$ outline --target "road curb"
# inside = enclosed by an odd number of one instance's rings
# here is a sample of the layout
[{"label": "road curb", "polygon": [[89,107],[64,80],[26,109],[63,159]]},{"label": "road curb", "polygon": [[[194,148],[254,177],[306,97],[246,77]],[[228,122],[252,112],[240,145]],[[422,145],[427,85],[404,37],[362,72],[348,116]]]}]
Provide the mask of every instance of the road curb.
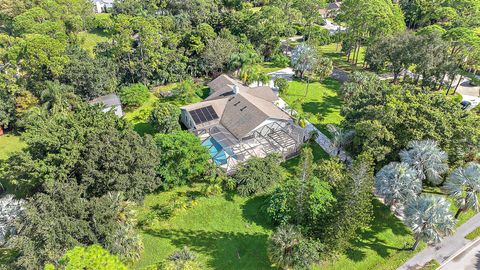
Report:
[{"label": "road curb", "polygon": [[437,270],[438,270],[442,269],[445,265],[451,261],[460,254],[462,253],[469,248],[475,244],[480,241],[480,237],[477,237],[477,238],[469,242],[462,248],[453,254],[438,267]]}]

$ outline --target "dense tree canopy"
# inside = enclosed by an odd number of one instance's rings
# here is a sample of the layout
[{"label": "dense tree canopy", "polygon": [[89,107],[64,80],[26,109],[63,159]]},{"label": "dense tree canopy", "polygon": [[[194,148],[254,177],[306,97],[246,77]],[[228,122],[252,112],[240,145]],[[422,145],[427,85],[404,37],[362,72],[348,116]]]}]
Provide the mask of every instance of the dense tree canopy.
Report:
[{"label": "dense tree canopy", "polygon": [[89,197],[98,196],[114,191],[120,191],[125,192],[126,198],[136,200],[141,199],[145,193],[153,190],[159,186],[159,181],[155,178],[156,154],[155,145],[150,137],[141,137],[128,127],[124,120],[120,120],[112,113],[103,113],[99,108],[83,106],[72,112],[57,113],[36,118],[34,123],[28,127],[23,136],[28,145],[25,151],[15,155],[2,165],[2,181],[8,182],[18,189],[29,194],[40,192],[52,192],[57,189],[56,183],[61,182],[78,184],[84,194]]},{"label": "dense tree canopy", "polygon": [[460,105],[455,101],[446,97],[440,93],[435,93],[421,90],[409,85],[400,86],[393,86],[379,80],[375,75],[361,74],[355,74],[351,81],[343,86],[345,101],[342,112],[345,116],[347,125],[355,130],[353,142],[353,150],[356,154],[364,150],[372,153],[377,160],[383,160],[385,155],[394,156],[411,141],[416,140],[432,139],[437,141],[439,145],[449,156],[449,162],[460,162],[471,157],[477,152],[480,133],[478,117],[470,112],[462,110]]}]

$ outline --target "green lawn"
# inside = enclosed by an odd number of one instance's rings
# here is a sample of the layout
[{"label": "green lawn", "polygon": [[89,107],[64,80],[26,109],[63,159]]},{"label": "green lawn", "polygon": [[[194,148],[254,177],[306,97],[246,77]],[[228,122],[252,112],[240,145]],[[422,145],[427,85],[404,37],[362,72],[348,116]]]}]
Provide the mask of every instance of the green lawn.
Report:
[{"label": "green lawn", "polygon": [[82,46],[82,48],[86,50],[92,57],[94,54],[93,50],[96,45],[101,42],[105,42],[109,40],[109,39],[108,35],[104,34],[105,33],[98,31],[94,31],[96,32],[82,32],[78,33],[78,37],[80,38]]},{"label": "green lawn", "polygon": [[26,146],[26,144],[22,141],[21,141],[19,136],[17,136],[10,134],[5,134],[7,135],[0,136],[0,160],[3,159],[7,159],[13,152],[21,150],[22,148]]},{"label": "green lawn", "polygon": [[363,69],[364,58],[365,54],[365,49],[363,46],[360,50],[359,59],[357,66],[354,65],[348,62],[345,53],[341,52],[341,44],[332,43],[327,45],[322,46],[320,49],[324,56],[328,57],[332,60],[335,67],[343,70],[349,72]]},{"label": "green lawn", "polygon": [[[297,111],[309,113],[314,115],[308,120],[328,136],[329,134],[326,128],[326,124],[339,124],[344,118],[340,115],[341,105],[341,98],[339,95],[340,82],[330,78],[328,78],[321,83],[317,82],[310,83],[309,88],[308,95],[305,97],[306,89],[306,83],[298,80],[290,82],[290,86],[287,92],[282,94],[281,97],[292,107]],[[320,120],[315,116],[320,116]]]},{"label": "green lawn", "polygon": [[342,270],[340,269],[359,270],[368,269],[385,270],[396,269],[415,254],[424,248],[427,245],[422,242],[415,252],[408,250],[404,250],[406,243],[408,248],[413,244],[414,240],[410,230],[398,219],[392,213],[387,207],[375,199],[373,202],[374,208],[374,220],[372,221],[371,228],[360,234],[359,238],[353,241],[351,247],[347,250],[346,254],[340,256],[335,260],[330,263],[326,263],[315,269],[330,270]]},{"label": "green lawn", "polygon": [[233,194],[220,195],[208,198],[199,196],[199,186],[177,188],[167,192],[149,195],[145,200],[144,206],[139,209],[140,220],[156,209],[160,209],[166,204],[172,204],[171,199],[179,200],[188,197],[196,197],[191,207],[186,209],[180,208],[169,219],[154,221],[147,230],[141,231],[145,248],[143,256],[139,261],[132,265],[132,269],[140,269],[160,262],[175,250],[187,246],[198,253],[200,261],[204,263],[207,269],[271,269],[266,252],[266,241],[272,228],[265,216],[260,214],[258,210],[264,203],[265,197],[244,198]]},{"label": "green lawn", "polygon": [[465,238],[469,240],[473,240],[479,237],[480,235],[480,227],[477,227],[477,228],[468,234]]},{"label": "green lawn", "polygon": [[[181,187],[165,192],[148,195],[143,206],[139,207],[138,211],[140,224],[147,224],[141,231],[145,249],[140,260],[131,265],[133,269],[141,269],[159,263],[175,250],[187,246],[198,253],[200,260],[206,265],[206,269],[273,269],[270,264],[266,252],[266,242],[273,228],[262,211],[267,197],[259,196],[244,198],[231,193],[210,197],[203,197],[199,191],[201,187],[200,184],[189,187]],[[413,240],[410,230],[393,215],[388,208],[375,199],[374,203],[374,218],[371,228],[363,232],[358,239],[355,239],[346,254],[321,265],[315,269],[395,269],[416,253],[403,249],[406,244],[411,245]],[[315,160],[329,158],[319,147],[313,145]],[[284,166],[291,174],[299,160],[298,157],[284,163]],[[172,205],[177,205],[174,212],[164,210]],[[422,243],[417,252],[426,246]]]},{"label": "green lawn", "polygon": [[[153,89],[148,100],[141,106],[137,108],[129,109],[127,108],[125,111],[125,119],[132,124],[135,131],[142,135],[147,134],[153,135],[155,132],[154,128],[148,123],[148,118],[155,104],[159,99],[159,93],[172,90],[177,84],[174,83],[163,86],[157,87]],[[200,101],[204,99],[208,94],[209,87],[205,87],[201,89],[195,94],[191,102],[191,103],[195,103]],[[174,99],[165,98],[167,99],[161,99],[166,102],[171,102],[179,106],[187,105]]]},{"label": "green lawn", "polygon": [[148,123],[148,118],[152,110],[155,103],[159,98],[151,92],[149,99],[141,106],[137,108],[133,109],[126,109],[125,115],[125,119],[132,124],[135,131],[141,135],[148,134],[154,134],[155,132],[154,128]]}]

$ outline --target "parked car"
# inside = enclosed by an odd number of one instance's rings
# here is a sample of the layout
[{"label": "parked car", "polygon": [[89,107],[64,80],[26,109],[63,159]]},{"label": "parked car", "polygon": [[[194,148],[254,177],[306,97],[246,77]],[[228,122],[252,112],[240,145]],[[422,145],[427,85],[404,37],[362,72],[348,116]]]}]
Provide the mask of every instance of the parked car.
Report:
[{"label": "parked car", "polygon": [[465,110],[469,109],[472,105],[473,104],[469,101],[465,100],[460,103],[462,107],[463,110]]}]

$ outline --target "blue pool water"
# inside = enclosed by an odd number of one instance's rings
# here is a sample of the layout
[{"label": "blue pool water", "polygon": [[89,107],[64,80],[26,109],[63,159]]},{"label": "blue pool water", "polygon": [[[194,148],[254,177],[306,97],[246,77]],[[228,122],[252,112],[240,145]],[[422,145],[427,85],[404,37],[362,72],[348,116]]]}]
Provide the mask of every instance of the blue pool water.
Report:
[{"label": "blue pool water", "polygon": [[227,153],[223,148],[213,137],[210,137],[202,143],[202,145],[208,148],[211,156],[214,162],[218,165],[223,165],[227,163],[227,159],[229,156],[233,156],[233,153]]}]

